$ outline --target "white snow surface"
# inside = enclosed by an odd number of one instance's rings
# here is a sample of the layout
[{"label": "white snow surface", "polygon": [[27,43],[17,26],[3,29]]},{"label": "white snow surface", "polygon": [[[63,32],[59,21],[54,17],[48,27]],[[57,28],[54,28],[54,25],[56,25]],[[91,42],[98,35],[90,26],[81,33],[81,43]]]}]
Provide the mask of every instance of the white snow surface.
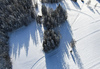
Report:
[{"label": "white snow surface", "polygon": [[[100,5],[96,0],[91,0],[91,4],[87,6],[87,4],[86,6],[87,0],[83,3],[79,0],[78,1],[78,3],[75,3],[69,0],[65,0],[61,2],[60,3],[65,10],[67,10],[68,14],[68,18],[66,22],[59,27],[57,28],[60,32],[61,34],[61,38],[60,43],[58,48],[46,54],[43,51],[42,42],[43,44],[43,37],[44,29],[42,25],[39,25],[35,22],[37,21],[32,22],[29,26],[25,27],[23,27],[15,31],[10,34],[10,38],[9,43],[10,47],[10,51],[9,53],[11,58],[13,69],[100,69]],[[38,3],[38,8],[40,8],[36,10],[38,15],[41,15],[41,7],[42,3],[38,0],[35,1]],[[72,39],[73,38],[76,42],[75,46],[72,50],[72,53],[70,53],[71,48],[70,46],[70,42]],[[56,8],[58,4],[54,3],[55,4],[48,4],[46,3],[45,5],[54,9]],[[94,8],[94,6],[97,2],[97,7]]]}]

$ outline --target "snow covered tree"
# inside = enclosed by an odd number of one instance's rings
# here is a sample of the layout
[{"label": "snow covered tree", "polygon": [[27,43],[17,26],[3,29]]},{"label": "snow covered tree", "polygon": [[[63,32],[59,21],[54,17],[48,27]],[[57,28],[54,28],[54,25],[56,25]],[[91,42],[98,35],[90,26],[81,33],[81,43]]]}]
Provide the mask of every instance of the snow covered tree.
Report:
[{"label": "snow covered tree", "polygon": [[47,9],[45,5],[42,5],[42,13],[45,17],[47,14]]},{"label": "snow covered tree", "polygon": [[57,3],[63,0],[41,0],[42,3]]},{"label": "snow covered tree", "polygon": [[75,2],[77,2],[77,0],[72,0]]},{"label": "snow covered tree", "polygon": [[44,52],[49,52],[49,51],[54,49],[59,46],[60,41],[60,37],[59,34],[52,29],[48,29],[50,30],[46,30],[44,33],[44,35],[43,48]]}]

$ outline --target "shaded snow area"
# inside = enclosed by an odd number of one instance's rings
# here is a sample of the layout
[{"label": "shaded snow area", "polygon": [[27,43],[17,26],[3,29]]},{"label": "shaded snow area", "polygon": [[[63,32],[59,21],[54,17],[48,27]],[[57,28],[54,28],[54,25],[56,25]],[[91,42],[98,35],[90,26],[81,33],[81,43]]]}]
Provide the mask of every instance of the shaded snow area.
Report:
[{"label": "shaded snow area", "polygon": [[[39,25],[35,22],[37,21],[32,22],[29,26],[25,27],[23,27],[11,33],[10,34],[10,38],[9,43],[10,47],[10,51],[9,53],[11,58],[13,69],[100,69],[100,5],[98,1],[92,0],[91,0],[91,4],[89,5],[86,4],[88,0],[84,0],[86,1],[83,3],[79,0],[78,1],[76,4],[75,2],[68,0],[64,0],[64,1],[57,3],[51,4],[47,3],[43,3],[48,7],[52,7],[50,8],[56,9],[57,5],[60,4],[61,4],[62,7],[67,10],[68,14],[68,18],[66,22],[64,23],[58,28],[56,29],[59,29],[61,36],[61,38],[60,43],[58,48],[48,53],[45,53],[44,54],[42,45],[43,41],[43,37],[44,29],[42,25]],[[37,1],[38,5],[38,9],[36,10],[38,15],[40,14],[41,16],[41,7],[42,3],[39,1]],[[75,47],[71,48],[70,46],[70,42],[72,41],[73,38],[75,41]],[[95,8],[94,6],[97,2],[97,6]],[[73,50],[72,51],[72,52],[69,51]]]}]

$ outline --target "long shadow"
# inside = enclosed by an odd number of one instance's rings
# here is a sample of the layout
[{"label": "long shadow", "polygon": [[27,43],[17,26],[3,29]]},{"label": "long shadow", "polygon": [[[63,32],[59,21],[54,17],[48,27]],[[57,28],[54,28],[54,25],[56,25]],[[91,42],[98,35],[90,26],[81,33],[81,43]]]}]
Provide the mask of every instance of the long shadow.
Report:
[{"label": "long shadow", "polygon": [[[73,53],[71,53],[67,50],[69,50],[69,45],[73,38],[72,37],[72,33],[70,25],[69,25],[67,21],[64,25],[63,23],[63,26],[61,27],[63,27],[60,32],[61,32],[62,37],[60,45],[61,45],[60,47],[60,51],[61,49],[62,53],[66,53],[67,55],[68,60],[69,58],[70,54],[72,58],[74,63],[78,65],[79,69],[83,69],[83,65],[80,57],[75,47],[73,48],[72,49]],[[67,45],[66,43],[67,41]],[[65,44],[64,45],[64,43],[65,43]],[[66,69],[66,68],[65,67],[65,69]]]},{"label": "long shadow", "polygon": [[74,6],[76,9],[80,9],[81,11],[80,5],[76,2],[71,1]]},{"label": "long shadow", "polygon": [[[19,57],[20,56],[20,52],[23,47],[25,48],[26,56],[28,56],[28,52],[29,46],[30,38],[32,38],[35,45],[37,45],[39,40],[38,39],[38,31],[40,33],[40,37],[41,37],[43,33],[40,29],[36,23],[37,22],[32,22],[29,26],[21,28],[20,29],[13,32],[12,33],[10,37],[9,44],[10,42],[9,47],[10,45],[10,50],[9,54],[12,55],[12,53],[15,58],[16,58],[17,55]],[[42,41],[42,37],[40,40]]]},{"label": "long shadow", "polygon": [[96,8],[96,12],[100,15],[100,13]]},{"label": "long shadow", "polygon": [[76,64],[76,62],[73,54],[71,52],[71,56],[75,64]]},{"label": "long shadow", "polygon": [[[64,60],[63,60],[63,53],[59,50],[58,51],[53,51],[53,53],[48,53],[48,54],[45,54],[45,58],[46,58],[46,67],[47,69],[64,69],[65,66],[65,64],[64,64]],[[54,52],[55,54],[53,54]],[[60,51],[60,52],[59,52]],[[56,52],[56,53],[55,52]],[[52,54],[53,54],[53,55]],[[67,66],[68,66],[68,65]]]},{"label": "long shadow", "polygon": [[[71,33],[69,29],[70,29],[70,27],[68,23],[69,22],[65,22],[64,24],[59,27],[59,30],[61,34],[61,38],[60,43],[58,48],[53,51],[49,53],[45,54],[46,66],[47,69],[69,69],[69,64],[67,63],[66,62],[67,59],[69,59],[70,54],[68,50],[69,46],[68,48],[68,45],[65,44],[68,44],[72,39]],[[64,58],[65,54],[66,55],[67,55],[65,60]]]},{"label": "long shadow", "polygon": [[95,12],[92,7],[88,6],[89,10],[93,12],[94,14]]},{"label": "long shadow", "polygon": [[100,0],[96,0],[99,2],[100,4]]},{"label": "long shadow", "polygon": [[48,8],[52,8],[54,10],[58,7],[59,3],[43,3],[43,5],[44,5]]},{"label": "long shadow", "polygon": [[73,49],[72,47],[73,53],[73,57],[74,55],[73,59],[77,65],[78,65],[79,69],[84,69],[83,66],[83,64],[77,51],[75,47]]},{"label": "long shadow", "polygon": [[60,5],[65,9],[71,10],[67,2],[65,0],[61,2],[60,1]]}]

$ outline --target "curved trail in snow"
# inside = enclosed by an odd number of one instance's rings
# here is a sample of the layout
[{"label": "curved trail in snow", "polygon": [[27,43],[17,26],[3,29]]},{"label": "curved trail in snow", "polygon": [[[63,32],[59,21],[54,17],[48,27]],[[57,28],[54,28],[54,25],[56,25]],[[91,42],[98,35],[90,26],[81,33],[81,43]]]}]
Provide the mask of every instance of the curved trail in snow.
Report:
[{"label": "curved trail in snow", "polygon": [[42,59],[46,56],[43,56],[40,58],[34,63],[30,69],[34,69],[33,68],[36,64],[42,60],[44,60]]},{"label": "curved trail in snow", "polygon": [[[38,68],[39,64],[44,63],[42,61],[46,60],[43,58],[47,57],[48,58],[53,56],[61,51],[62,50],[56,49],[55,50],[46,54],[44,55],[46,56],[43,56],[36,61],[31,67],[30,69],[34,69],[37,65]],[[44,66],[43,65],[43,67],[44,67]]]},{"label": "curved trail in snow", "polygon": [[98,65],[100,65],[100,62],[97,63],[87,69],[92,69]]},{"label": "curved trail in snow", "polygon": [[97,30],[92,32],[76,40],[77,41],[79,41],[89,36],[97,33],[100,32],[100,29]]},{"label": "curved trail in snow", "polygon": [[[31,69],[35,68],[37,66],[38,67],[40,63],[41,65],[42,61],[44,61],[45,56],[43,56],[37,60],[32,66]],[[77,18],[74,20],[76,21],[80,13],[90,17],[93,19],[94,19],[94,18],[87,14],[83,12],[77,10],[71,9],[71,11],[79,12]],[[48,57],[52,56],[52,55],[48,54],[47,57],[50,56]],[[56,53],[52,52],[53,56],[55,54]],[[55,52],[58,53],[62,50],[57,51],[59,52]]]},{"label": "curved trail in snow", "polygon": [[[61,53],[63,51],[59,48],[61,47],[58,48],[54,50],[49,52],[50,53],[45,54],[45,56],[43,56],[36,61],[31,67],[30,69],[35,69],[33,68],[38,69],[37,67],[41,65],[43,62],[44,64],[45,59],[46,57],[46,59],[60,54],[58,53]],[[43,64],[41,69],[46,67],[46,65],[43,66]]]},{"label": "curved trail in snow", "polygon": [[[83,12],[77,10],[71,9],[73,11],[81,13],[90,17],[93,19],[95,19],[93,17]],[[67,9],[68,9],[68,8],[67,7]]]},{"label": "curved trail in snow", "polygon": [[[70,9],[71,11],[80,12],[77,14],[80,14],[80,13],[88,16],[92,18],[93,20],[94,18],[93,17],[85,13],[74,9],[68,8],[65,9]],[[41,6],[41,4],[39,3],[37,4]],[[83,5],[82,8],[84,5],[83,3]],[[75,19],[76,20],[78,17]],[[78,16],[79,16],[80,15],[78,15]]]},{"label": "curved trail in snow", "polygon": [[[79,16],[79,15],[81,12],[81,11],[82,10],[76,12],[79,12],[74,21],[73,22],[72,24],[71,22],[71,26],[74,24]],[[84,7],[84,3],[82,6],[83,7],[79,9],[82,9]],[[88,15],[88,14],[82,13],[89,16],[90,17],[92,17]],[[71,10],[73,10],[73,9],[68,8]],[[66,4],[67,6],[67,3]],[[74,10],[75,11],[77,10]]]},{"label": "curved trail in snow", "polygon": [[[82,52],[82,51],[79,51],[76,47],[75,51],[74,49],[72,54],[70,54],[70,48],[69,48],[70,46],[68,45],[70,41],[70,37],[68,32],[66,32],[67,30],[66,31],[62,31],[63,28],[63,30],[67,29],[67,28],[64,27],[67,27],[67,23],[66,23],[61,30],[63,35],[64,36],[62,40],[63,40],[61,46],[55,50],[49,53],[45,54],[42,53],[41,56],[39,52],[39,55],[37,56],[33,55],[32,51],[31,54],[32,52],[33,58],[30,59],[33,59],[27,62],[26,63],[26,64],[29,63],[29,68],[25,68],[28,66],[23,65],[24,69],[45,69],[47,66],[47,69],[49,68],[49,69],[51,68],[52,69],[52,66],[55,65],[53,66],[58,65],[60,65],[60,63],[58,62],[62,62],[61,63],[66,65],[66,67],[64,68],[61,66],[60,66],[56,69],[70,69],[70,67],[79,66],[79,68],[79,69],[83,67],[83,66],[82,64],[83,62],[81,63],[81,60],[83,56],[80,57],[80,52]],[[86,24],[78,26],[73,28],[73,29],[71,32],[70,30],[72,30],[68,28],[68,30],[69,30],[70,33],[72,33],[72,31],[74,31],[76,32],[74,33],[78,32],[76,30],[80,31],[80,29],[83,30],[84,33],[84,31],[83,28],[88,27],[90,27],[93,23],[93,25],[98,24],[99,24],[100,20],[100,19],[96,19],[92,16],[86,13],[82,12],[82,10],[78,10],[76,9],[75,11],[75,9],[67,8],[67,6],[65,6],[65,10],[72,11],[71,13],[73,12],[77,13],[74,18],[72,22],[71,21],[71,25],[76,24],[77,20],[79,20],[81,14],[82,15],[83,13],[83,17],[84,16],[91,19],[92,20],[94,20],[90,22],[86,21]],[[84,66],[85,67],[87,67],[87,69],[91,69],[95,67],[100,64],[99,58],[100,59],[99,57],[97,60],[93,60],[86,63],[88,63],[87,66]],[[86,34],[88,35],[85,35],[80,38],[78,37],[79,38],[75,41],[79,41],[79,42],[85,38],[94,34],[100,33],[100,27],[98,30],[97,27],[94,31],[93,29],[92,32],[88,31],[90,32]],[[41,5],[42,5],[39,0],[38,0],[38,4],[39,10],[36,11],[41,14]],[[36,39],[40,38],[38,39],[41,40],[41,44],[42,42],[43,37],[42,39],[41,36],[41,29],[38,35],[41,37],[38,37],[37,35]],[[15,68],[20,69],[16,67],[17,66],[20,65],[16,61],[15,65]],[[56,63],[52,64],[54,63],[52,63],[51,61],[53,57],[54,61],[57,61]],[[58,61],[56,59],[58,58],[56,56],[60,57],[60,59]],[[85,52],[85,48],[82,48],[83,51],[84,53]],[[93,63],[95,64],[90,65],[88,64]],[[82,44],[84,45],[83,47],[87,45]],[[35,59],[38,59],[36,60],[34,60],[34,59],[35,56]],[[16,65],[16,62],[18,64],[18,65]],[[60,52],[64,51],[63,52],[63,53]],[[57,64],[56,64],[57,62],[59,63]],[[70,18],[70,13],[69,16]],[[69,40],[68,42],[66,41]],[[66,62],[67,64],[64,63]],[[61,67],[63,68],[58,68]],[[78,69],[78,68],[74,68],[77,69]],[[71,9],[69,10],[67,9]],[[34,38],[33,40],[35,40]],[[38,51],[40,52],[40,50]],[[54,58],[55,56],[56,58]],[[49,66],[48,64],[49,62]],[[75,66],[74,64],[75,62]],[[21,67],[23,66],[19,66]],[[84,7],[84,4],[83,5]],[[30,62],[31,61],[33,62]]]},{"label": "curved trail in snow", "polygon": [[[81,12],[82,10],[79,11],[71,9],[72,10],[78,12],[79,12],[77,16],[76,17],[76,18],[71,25],[71,26],[75,23],[78,18],[80,14],[80,13],[90,17],[94,20],[95,19],[91,16],[83,12]],[[84,5],[84,3],[82,6],[83,9]]]},{"label": "curved trail in snow", "polygon": [[94,22],[90,22],[90,23],[80,27],[73,30],[73,31],[77,31],[79,29],[87,26],[91,24],[95,24],[95,22],[99,22],[100,20],[100,19],[96,20],[92,21]]}]

